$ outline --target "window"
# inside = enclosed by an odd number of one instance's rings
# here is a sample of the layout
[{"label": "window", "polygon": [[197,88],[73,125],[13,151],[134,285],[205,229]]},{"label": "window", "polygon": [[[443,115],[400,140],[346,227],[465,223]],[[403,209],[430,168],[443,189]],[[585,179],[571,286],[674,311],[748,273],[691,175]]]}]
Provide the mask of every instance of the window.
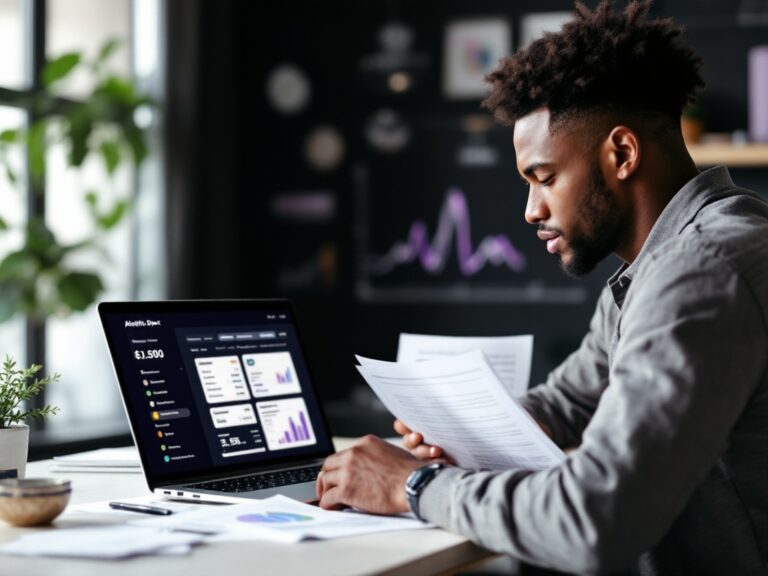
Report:
[{"label": "window", "polygon": [[[60,242],[74,243],[88,235],[91,224],[84,198],[86,189],[131,200],[132,208],[129,216],[104,237],[109,260],[97,251],[81,252],[71,262],[79,268],[99,272],[106,287],[99,300],[125,300],[140,297],[161,298],[164,293],[162,231],[163,217],[157,112],[148,111],[140,121],[148,131],[149,156],[137,173],[124,162],[111,183],[100,159],[90,158],[79,171],[66,166],[64,148],[54,146],[48,150],[46,179],[39,194],[45,201],[28,202],[26,192],[19,192],[6,181],[0,182],[0,216],[15,229],[29,217],[44,215],[46,223]],[[162,102],[160,38],[162,0],[0,0],[0,45],[6,54],[21,54],[17,63],[13,57],[0,60],[0,130],[21,125],[27,113],[19,97],[33,89],[33,67],[22,63],[41,61],[43,48],[47,59],[75,50],[92,59],[107,39],[118,38],[122,44],[110,60],[110,70],[122,76],[131,76],[142,91],[150,93],[156,102]],[[0,353],[8,353],[25,363],[44,360],[46,371],[62,373],[61,381],[47,388],[45,402],[58,405],[62,411],[48,422],[45,428],[55,434],[72,436],[71,431],[115,433],[115,427],[128,430],[95,306],[66,318],[50,317],[45,322],[44,339],[29,337],[34,329],[19,317],[0,325]],[[64,97],[78,101],[91,87],[88,74],[74,74],[61,86]],[[21,233],[0,232],[0,259],[22,243]],[[24,342],[30,342],[25,356]],[[23,166],[26,160],[20,156],[19,164]],[[19,50],[20,44],[30,48]]]}]

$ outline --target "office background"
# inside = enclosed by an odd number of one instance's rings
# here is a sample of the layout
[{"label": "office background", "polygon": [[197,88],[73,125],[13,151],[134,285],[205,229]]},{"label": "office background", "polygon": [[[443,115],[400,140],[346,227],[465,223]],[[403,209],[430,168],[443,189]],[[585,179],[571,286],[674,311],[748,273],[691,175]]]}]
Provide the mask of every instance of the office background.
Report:
[{"label": "office background", "polygon": [[[94,50],[108,36],[126,38],[117,63],[160,103],[147,122],[151,153],[139,172],[124,175],[134,201],[130,216],[109,239],[113,263],[103,268],[108,280],[103,299],[290,297],[296,304],[310,363],[335,434],[390,433],[391,419],[367,390],[354,368],[354,353],[394,360],[399,332],[469,335],[535,334],[532,385],[579,345],[601,286],[619,262],[611,258],[586,280],[567,279],[524,221],[525,189],[516,171],[510,129],[495,126],[481,107],[476,78],[504,52],[516,49],[561,20],[571,1],[430,0],[296,0],[288,2],[177,0],[111,0],[108,10],[100,0],[0,1],[0,26],[23,39],[27,5],[33,5],[46,23],[25,33],[44,37],[47,55],[70,49]],[[768,153],[744,161],[738,151],[754,152],[750,141],[749,53],[756,46],[768,44],[768,4],[762,0],[658,0],[653,11],[686,25],[688,42],[704,59],[706,88],[694,113],[703,120],[710,149],[723,156],[703,163],[730,163],[735,181],[768,195]],[[63,318],[49,318],[42,346],[26,337],[30,328],[20,315],[0,326],[0,351],[37,361],[63,374],[62,383],[49,389],[47,399],[63,408],[35,438],[39,453],[48,446],[107,435],[123,440],[126,426],[94,311]],[[48,174],[45,190],[46,221],[62,233],[77,237],[78,189],[62,190],[61,179]],[[18,224],[38,209],[20,192],[3,182],[2,217]],[[0,88],[25,90],[22,65],[16,79],[0,74]],[[0,232],[0,258],[20,240]],[[3,127],[19,120],[19,110],[1,107]]]}]

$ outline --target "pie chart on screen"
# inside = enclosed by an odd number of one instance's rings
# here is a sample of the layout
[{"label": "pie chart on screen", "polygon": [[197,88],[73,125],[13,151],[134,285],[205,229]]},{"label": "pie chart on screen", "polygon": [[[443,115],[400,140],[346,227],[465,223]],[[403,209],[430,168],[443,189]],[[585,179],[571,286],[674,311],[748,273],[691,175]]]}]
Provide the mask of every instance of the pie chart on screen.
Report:
[{"label": "pie chart on screen", "polygon": [[283,512],[268,512],[264,513],[257,513],[241,515],[237,517],[237,520],[241,522],[252,523],[271,523],[269,524],[281,523],[302,522],[314,520],[312,516]]}]

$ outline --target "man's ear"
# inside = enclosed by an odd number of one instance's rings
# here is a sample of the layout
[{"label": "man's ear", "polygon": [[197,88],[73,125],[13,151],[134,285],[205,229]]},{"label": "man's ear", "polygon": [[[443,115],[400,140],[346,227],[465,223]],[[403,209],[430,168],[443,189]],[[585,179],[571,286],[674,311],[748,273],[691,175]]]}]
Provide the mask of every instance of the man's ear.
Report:
[{"label": "man's ear", "polygon": [[608,167],[613,173],[616,179],[620,181],[625,181],[629,179],[639,166],[641,155],[641,148],[639,139],[636,133],[630,128],[626,126],[617,126],[613,128],[605,141],[605,146],[607,150]]}]

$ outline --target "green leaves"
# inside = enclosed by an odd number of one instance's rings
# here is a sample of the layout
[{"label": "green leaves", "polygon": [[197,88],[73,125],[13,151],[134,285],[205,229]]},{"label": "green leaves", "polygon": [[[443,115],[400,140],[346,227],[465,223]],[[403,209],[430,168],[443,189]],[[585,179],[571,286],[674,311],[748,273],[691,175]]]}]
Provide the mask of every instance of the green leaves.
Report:
[{"label": "green leaves", "polygon": [[50,87],[54,83],[68,76],[72,71],[81,61],[81,54],[73,52],[65,54],[49,62],[44,66],[41,77],[42,84],[46,87]]},{"label": "green leaves", "polygon": [[59,373],[41,378],[37,376],[42,368],[41,365],[34,364],[28,368],[17,369],[15,361],[7,355],[0,371],[0,428],[7,428],[14,424],[21,423],[31,419],[40,417],[44,418],[59,413],[59,407],[48,405],[44,407],[23,411],[21,407],[22,403],[36,396],[49,384],[59,381],[60,377]]},{"label": "green leaves", "polygon": [[[29,127],[0,131],[0,167],[12,184],[17,182],[17,168],[12,167],[10,150],[23,147],[28,159],[30,176],[37,187],[43,187],[46,170],[46,161],[52,146],[64,146],[67,151],[67,163],[71,168],[80,169],[94,155],[102,161],[110,184],[105,189],[93,190],[84,195],[87,209],[96,227],[79,242],[63,246],[41,218],[32,219],[25,228],[23,247],[0,260],[0,323],[17,313],[23,313],[36,320],[41,320],[53,313],[66,314],[87,309],[105,288],[99,273],[72,264],[70,254],[88,249],[110,261],[102,242],[104,233],[116,228],[128,212],[132,204],[113,192],[114,178],[124,161],[139,166],[147,154],[145,132],[134,120],[137,108],[150,104],[149,98],[138,91],[131,80],[108,71],[109,60],[122,44],[113,38],[103,45],[94,59],[88,60],[76,51],[64,54],[48,62],[43,69],[40,80],[41,87],[24,104],[36,119]],[[59,89],[63,81],[81,70],[90,74],[93,88],[89,94],[76,100],[59,97]],[[10,225],[0,218],[0,234],[8,230]]]},{"label": "green leaves", "polygon": [[130,203],[124,200],[119,200],[113,205],[111,209],[103,213],[98,210],[98,199],[96,193],[92,191],[85,195],[86,202],[92,217],[99,228],[103,230],[111,230],[120,222],[129,209]]},{"label": "green leaves", "polygon": [[100,292],[104,290],[104,286],[99,276],[93,273],[71,272],[59,280],[58,287],[60,297],[63,303],[71,309],[75,311],[82,311],[86,309],[93,303]]}]

